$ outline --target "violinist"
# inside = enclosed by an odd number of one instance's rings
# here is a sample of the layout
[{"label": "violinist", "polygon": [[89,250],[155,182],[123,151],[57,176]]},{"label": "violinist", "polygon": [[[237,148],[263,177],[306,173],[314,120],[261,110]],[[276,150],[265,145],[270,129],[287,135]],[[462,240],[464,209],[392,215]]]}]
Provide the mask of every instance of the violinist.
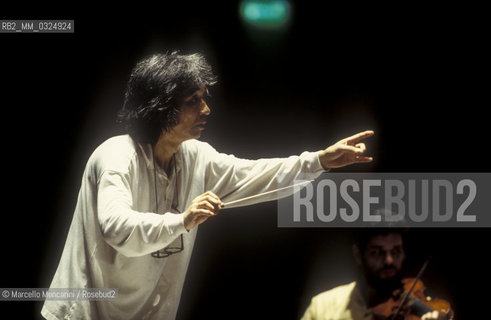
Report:
[{"label": "violinist", "polygon": [[[352,247],[354,258],[359,267],[359,275],[358,280],[348,284],[342,285],[320,294],[312,298],[311,303],[303,315],[302,320],[340,319],[355,320],[400,319],[412,319],[431,320],[452,319],[448,312],[441,312],[424,306],[421,315],[409,318],[401,316],[409,308],[401,308],[401,313],[393,314],[380,314],[380,306],[385,307],[386,301],[393,301],[397,299],[396,294],[404,291],[402,273],[406,255],[404,247],[404,241],[407,233],[402,229],[384,228],[367,228],[361,232],[357,232],[357,238]],[[393,303],[388,306],[390,311],[396,309]]]}]

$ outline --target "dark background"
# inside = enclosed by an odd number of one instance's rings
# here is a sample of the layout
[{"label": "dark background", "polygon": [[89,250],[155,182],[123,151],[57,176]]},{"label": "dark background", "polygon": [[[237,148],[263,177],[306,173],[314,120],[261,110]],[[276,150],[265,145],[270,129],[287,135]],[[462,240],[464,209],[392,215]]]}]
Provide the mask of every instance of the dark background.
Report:
[{"label": "dark background", "polygon": [[[199,51],[205,54],[220,79],[209,102],[213,115],[202,137],[220,151],[248,158],[285,156],[323,148],[348,135],[367,129],[374,129],[377,135],[365,142],[375,160],[372,164],[356,165],[336,171],[427,172],[486,172],[488,163],[489,51],[486,47],[485,27],[488,23],[481,15],[482,9],[457,7],[340,7],[295,1],[291,23],[281,33],[251,30],[239,18],[237,0],[219,4],[186,2],[179,5],[163,2],[157,7],[113,8],[102,13],[101,8],[23,12],[19,14],[3,15],[2,19],[75,19],[75,34],[0,34],[3,196],[1,287],[49,287],[64,245],[85,163],[93,149],[107,138],[120,132],[115,123],[115,115],[122,103],[126,80],[135,61],[152,52],[180,50],[184,53]],[[276,202],[271,202],[228,211],[200,227],[179,310],[179,319],[214,318],[299,318],[313,295],[352,280],[355,270],[350,251],[350,234],[357,230],[325,228],[309,229],[280,229],[276,227]],[[488,228],[459,229],[411,229],[409,270],[414,272],[430,253],[433,258],[423,278],[430,291],[451,301],[460,319],[481,318],[487,295],[480,294],[489,287]],[[42,303],[17,302],[0,304],[1,313],[12,311],[21,319],[37,318]]]}]

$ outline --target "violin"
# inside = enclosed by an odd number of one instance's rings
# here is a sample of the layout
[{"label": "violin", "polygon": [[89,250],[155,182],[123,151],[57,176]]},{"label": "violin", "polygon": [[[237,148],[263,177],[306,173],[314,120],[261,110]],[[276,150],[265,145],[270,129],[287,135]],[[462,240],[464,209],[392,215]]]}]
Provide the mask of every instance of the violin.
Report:
[{"label": "violin", "polygon": [[420,279],[429,262],[432,257],[428,257],[415,278],[402,279],[402,289],[395,290],[390,298],[386,301],[372,308],[375,319],[394,320],[420,320],[423,315],[429,312],[438,311],[440,319],[453,320],[454,314],[449,303],[445,300],[437,298],[432,298],[424,294],[425,288],[424,284]]},{"label": "violin", "polygon": [[442,319],[453,320],[454,314],[450,305],[446,300],[438,298],[432,298],[424,294],[425,287],[422,281],[416,278],[408,278],[402,280],[403,288],[399,290],[394,291],[394,294],[386,301],[372,308],[375,319],[398,320],[420,320],[423,315],[429,312],[438,311],[440,315],[444,315]]}]

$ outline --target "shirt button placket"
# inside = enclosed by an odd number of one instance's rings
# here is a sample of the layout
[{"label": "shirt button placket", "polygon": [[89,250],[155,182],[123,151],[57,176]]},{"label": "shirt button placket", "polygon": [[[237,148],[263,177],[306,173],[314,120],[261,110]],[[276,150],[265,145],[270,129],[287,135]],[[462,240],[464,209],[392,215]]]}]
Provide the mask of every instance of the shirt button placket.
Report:
[{"label": "shirt button placket", "polygon": [[152,309],[149,310],[142,319],[142,320],[146,320],[150,319],[152,315],[155,311],[157,308],[160,301],[160,294],[157,294],[154,298],[152,305]]},{"label": "shirt button placket", "polygon": [[153,307],[157,307],[160,301],[160,294],[158,294],[155,296],[152,306],[153,304]]}]

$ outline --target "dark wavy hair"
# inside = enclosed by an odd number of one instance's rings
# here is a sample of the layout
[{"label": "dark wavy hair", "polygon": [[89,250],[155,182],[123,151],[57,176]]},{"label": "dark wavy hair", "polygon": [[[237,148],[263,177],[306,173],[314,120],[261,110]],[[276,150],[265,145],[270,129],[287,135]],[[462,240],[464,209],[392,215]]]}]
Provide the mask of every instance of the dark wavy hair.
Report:
[{"label": "dark wavy hair", "polygon": [[217,82],[216,77],[203,55],[198,53],[186,55],[182,55],[177,52],[155,54],[138,62],[132,71],[127,85],[123,107],[118,114],[117,120],[132,138],[139,143],[155,145],[162,133],[167,131],[178,123],[181,102],[185,98],[201,88],[204,83],[208,88]]},{"label": "dark wavy hair", "polygon": [[389,227],[367,227],[356,231],[354,238],[354,244],[356,244],[360,250],[360,251],[364,251],[369,241],[376,236],[380,235],[385,236],[392,233],[400,234],[403,241],[403,246],[406,247],[406,242],[409,235],[409,230],[405,227],[397,227],[393,228]]}]

